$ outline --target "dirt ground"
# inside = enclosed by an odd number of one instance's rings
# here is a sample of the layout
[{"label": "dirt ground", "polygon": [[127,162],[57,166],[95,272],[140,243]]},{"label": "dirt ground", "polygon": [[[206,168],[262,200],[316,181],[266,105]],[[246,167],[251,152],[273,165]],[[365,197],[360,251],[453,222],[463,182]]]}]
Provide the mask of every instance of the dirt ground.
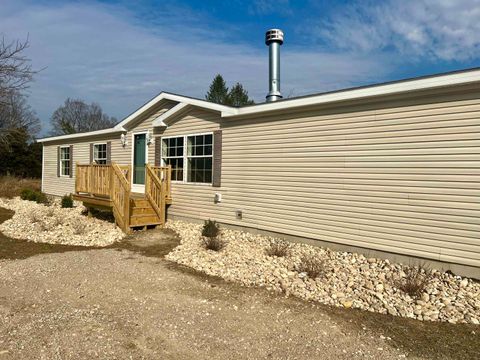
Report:
[{"label": "dirt ground", "polygon": [[[162,257],[179,242],[173,233],[153,230],[136,234],[121,244],[101,249],[94,249],[36,244],[8,239],[0,234],[0,359],[299,359],[358,359],[442,358],[475,359],[480,351],[480,327],[472,325],[458,325],[422,322],[359,311],[334,308],[272,294],[263,289],[246,288],[199,274],[166,261]],[[0,210],[0,220],[10,214]]]}]

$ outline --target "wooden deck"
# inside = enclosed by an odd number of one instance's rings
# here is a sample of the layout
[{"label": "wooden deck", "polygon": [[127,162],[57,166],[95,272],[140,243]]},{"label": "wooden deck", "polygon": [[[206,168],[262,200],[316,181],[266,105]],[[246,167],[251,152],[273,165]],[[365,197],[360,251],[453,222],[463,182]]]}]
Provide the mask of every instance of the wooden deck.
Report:
[{"label": "wooden deck", "polygon": [[130,180],[131,176],[131,166],[122,166],[112,163],[107,165],[91,164],[84,165],[76,163],[76,170],[74,199],[83,202],[84,206],[112,210],[117,224],[124,232],[129,233],[132,228],[162,225],[166,222],[166,206],[172,203],[171,194],[171,167],[157,167],[146,164],[145,194],[132,193]]}]

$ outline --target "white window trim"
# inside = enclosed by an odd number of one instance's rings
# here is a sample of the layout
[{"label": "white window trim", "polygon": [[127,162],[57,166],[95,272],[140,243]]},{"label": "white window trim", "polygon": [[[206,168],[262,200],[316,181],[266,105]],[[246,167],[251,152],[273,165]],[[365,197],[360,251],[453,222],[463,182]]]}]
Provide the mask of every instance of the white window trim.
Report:
[{"label": "white window trim", "polygon": [[[60,164],[60,177],[65,177],[69,178],[71,177],[70,175],[71,173],[73,178],[73,173],[72,158],[70,150],[71,145],[62,145],[64,146],[60,146],[60,160],[59,158]],[[62,174],[62,162],[67,160],[62,160],[62,149],[65,149],[63,148],[68,148],[69,150],[69,160],[68,160],[70,163],[70,174],[66,175]]]},{"label": "white window trim", "polygon": [[[205,186],[213,186],[213,173],[214,169],[213,165],[214,143],[214,139],[213,132],[203,132],[201,133],[192,133],[184,135],[180,135],[164,136],[161,137],[162,142],[161,143],[160,153],[161,159],[161,165],[165,166],[163,159],[163,139],[175,138],[184,137],[184,147],[183,156],[184,162],[183,177],[183,181],[174,180],[170,181],[173,183]],[[212,135],[212,181],[209,183],[189,182],[187,181],[188,175],[188,157],[187,153],[188,141],[188,137],[193,136],[200,136],[203,135]],[[192,157],[206,157],[204,156],[189,156]]]},{"label": "white window trim", "polygon": [[106,155],[105,160],[107,165],[108,161],[108,156],[107,152],[108,152],[107,146],[107,142],[104,142],[100,143],[93,143],[93,150],[92,159],[95,164],[95,146],[100,145],[105,145],[106,149]]}]

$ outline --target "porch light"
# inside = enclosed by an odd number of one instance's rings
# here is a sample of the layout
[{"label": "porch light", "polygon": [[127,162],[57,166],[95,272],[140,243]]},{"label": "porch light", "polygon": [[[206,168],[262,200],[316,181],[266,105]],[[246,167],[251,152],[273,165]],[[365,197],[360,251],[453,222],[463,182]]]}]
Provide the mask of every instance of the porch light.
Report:
[{"label": "porch light", "polygon": [[147,145],[150,145],[152,141],[151,134],[150,135],[150,130],[147,130],[146,137],[146,141]]},{"label": "porch light", "polygon": [[122,146],[123,147],[124,147],[128,144],[127,137],[126,135],[122,133],[120,138]]}]

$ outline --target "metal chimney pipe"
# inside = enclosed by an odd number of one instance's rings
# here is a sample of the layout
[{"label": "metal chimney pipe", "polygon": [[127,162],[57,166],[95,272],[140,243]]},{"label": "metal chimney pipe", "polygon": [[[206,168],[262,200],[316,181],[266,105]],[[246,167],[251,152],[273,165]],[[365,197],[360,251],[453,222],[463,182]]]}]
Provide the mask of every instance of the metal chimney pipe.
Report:
[{"label": "metal chimney pipe", "polygon": [[284,35],[282,30],[278,29],[271,29],[266,32],[265,38],[265,42],[268,47],[269,45],[269,92],[266,98],[267,102],[271,102],[276,101],[282,98],[280,90],[280,47],[283,43]]}]

